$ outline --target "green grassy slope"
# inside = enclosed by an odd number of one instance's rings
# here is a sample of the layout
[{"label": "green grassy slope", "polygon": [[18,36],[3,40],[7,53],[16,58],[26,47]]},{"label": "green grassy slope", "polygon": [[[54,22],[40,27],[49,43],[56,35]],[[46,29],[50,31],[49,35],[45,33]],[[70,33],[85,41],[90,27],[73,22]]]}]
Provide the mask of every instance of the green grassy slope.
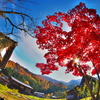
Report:
[{"label": "green grassy slope", "polygon": [[[6,86],[0,84],[0,98],[4,98],[4,100],[53,100],[53,99],[39,98],[38,97],[25,95],[18,93],[18,90],[12,89],[10,89]],[[55,99],[58,100],[67,100],[65,99]]]}]

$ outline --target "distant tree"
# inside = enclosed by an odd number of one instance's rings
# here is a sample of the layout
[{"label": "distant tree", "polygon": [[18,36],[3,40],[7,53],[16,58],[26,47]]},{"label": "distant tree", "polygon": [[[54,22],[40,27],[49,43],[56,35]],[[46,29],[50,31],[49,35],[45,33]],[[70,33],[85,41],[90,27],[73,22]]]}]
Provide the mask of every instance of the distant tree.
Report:
[{"label": "distant tree", "polygon": [[24,83],[30,85],[28,81],[25,80]]},{"label": "distant tree", "polygon": [[54,84],[52,83],[51,83],[48,89],[42,91],[47,94],[50,93],[54,93],[60,90],[62,92],[68,89],[65,88],[67,87],[62,87],[66,85],[59,83]]},{"label": "distant tree", "polygon": [[85,98],[89,96],[91,96],[89,90],[90,89],[88,89],[86,84],[85,83],[83,87],[77,87],[76,89],[78,92],[78,97]]},{"label": "distant tree", "polygon": [[[36,35],[37,40],[36,42],[38,46],[39,44],[39,48],[44,49],[42,50],[47,49],[48,51],[44,56],[46,59],[46,64],[42,63],[37,63],[36,66],[37,67],[41,69],[42,74],[48,74],[52,73],[52,71],[58,70],[58,66],[65,67],[66,67],[66,73],[72,72],[73,75],[77,76],[81,76],[85,78],[85,82],[88,88],[93,100],[98,100],[100,93],[100,75],[99,77],[100,69],[100,26],[100,18],[98,14],[96,14],[96,10],[94,9],[87,9],[84,3],[81,3],[74,8],[66,13],[59,12],[54,14],[54,15],[47,16],[47,19],[42,21],[43,26],[37,26],[36,30],[34,30],[34,32]],[[98,83],[98,90],[96,94],[96,97],[87,79],[86,74],[88,74],[91,73],[93,75],[97,75],[99,80]],[[65,24],[66,22],[71,29],[72,30],[68,32],[63,29]],[[90,62],[91,62],[91,66],[87,63]]]},{"label": "distant tree", "polygon": [[61,92],[60,90],[55,93],[55,94],[57,98],[65,98],[67,95],[65,91],[63,92]]},{"label": "distant tree", "polygon": [[[76,89],[78,92],[78,96],[82,98],[90,97],[91,95],[88,88],[86,84],[85,84],[81,87],[77,87]],[[98,89],[98,80],[95,82],[90,81],[89,84],[91,84],[93,93],[96,94]]]},{"label": "distant tree", "polygon": [[4,68],[2,72],[6,75],[10,77],[11,76],[12,76],[17,79],[20,80],[20,81],[25,83],[29,85],[34,88],[34,91],[36,91],[40,90],[40,85],[33,80],[28,77],[24,75],[22,75],[17,72],[13,69],[9,67],[6,67],[5,70]]},{"label": "distant tree", "polygon": [[6,68],[1,71],[6,75],[10,77],[11,76],[13,72],[11,68]]}]

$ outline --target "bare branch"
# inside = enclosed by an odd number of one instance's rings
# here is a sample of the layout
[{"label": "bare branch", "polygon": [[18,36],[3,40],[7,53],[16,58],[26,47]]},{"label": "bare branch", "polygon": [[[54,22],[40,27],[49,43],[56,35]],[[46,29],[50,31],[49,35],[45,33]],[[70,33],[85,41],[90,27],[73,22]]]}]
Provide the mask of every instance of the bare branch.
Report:
[{"label": "bare branch", "polygon": [[14,14],[28,16],[26,17],[30,18],[30,20],[34,23],[33,19],[28,15],[23,13],[10,11],[0,11],[0,15],[5,14]]},{"label": "bare branch", "polygon": [[[28,10],[32,10],[27,6],[30,4],[38,4],[34,1],[36,0],[30,1],[32,0],[5,0],[0,2],[1,3],[0,12],[1,18],[4,18],[5,20],[6,21],[1,20],[2,24],[1,22],[2,25],[1,30],[5,31],[4,27],[6,28],[7,32],[4,33],[7,35],[13,35],[15,36],[16,34],[16,38],[18,36],[20,37],[17,30],[21,30],[22,31],[26,33],[24,34],[29,34],[30,36],[34,38],[34,35],[32,31],[34,30],[35,25],[34,21],[37,19],[33,19],[29,14],[25,13],[23,13],[24,9],[25,11]],[[14,16],[16,21],[14,21],[13,16]],[[10,6],[14,6],[14,10],[13,7]],[[20,7],[21,9],[21,10],[19,9]]]},{"label": "bare branch", "polygon": [[[33,36],[24,28],[18,27],[17,25],[13,24],[14,23],[10,20],[9,16],[8,18],[5,14],[4,15],[5,11],[0,11],[4,13],[0,13],[7,21],[8,19],[8,22],[12,25],[13,29],[12,27],[12,33],[14,28],[15,26],[15,28],[28,33],[30,36],[34,38],[34,36]],[[8,12],[6,13],[16,14],[14,13],[18,14],[28,16],[31,20],[32,21],[31,17],[27,15],[22,13],[12,12]]]}]

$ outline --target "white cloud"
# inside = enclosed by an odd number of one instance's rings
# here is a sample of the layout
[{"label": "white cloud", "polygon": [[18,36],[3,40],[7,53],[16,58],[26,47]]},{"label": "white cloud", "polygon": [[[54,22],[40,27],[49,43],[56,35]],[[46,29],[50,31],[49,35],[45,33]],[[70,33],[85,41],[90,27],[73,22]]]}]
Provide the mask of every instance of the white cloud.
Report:
[{"label": "white cloud", "polygon": [[66,67],[65,69],[65,67],[61,67],[60,66],[59,71],[55,71],[49,75],[46,75],[52,77],[54,79],[58,79],[56,80],[68,82],[73,79],[76,80],[77,79],[81,79],[83,77],[79,77],[72,75],[72,73],[65,74]]},{"label": "white cloud", "polygon": [[[32,72],[36,74],[41,74],[40,69],[36,68],[35,65],[37,63],[41,63],[39,62],[44,63],[45,63],[44,54],[48,51],[39,49],[36,43],[36,39],[31,37],[28,35],[25,37],[22,35],[22,39],[23,40],[19,41],[19,43],[11,57],[11,61],[12,60],[19,63],[20,64],[24,67],[28,69]],[[50,77],[55,79],[68,82],[69,81],[72,79],[78,79],[82,77],[76,77],[70,73],[71,74],[65,74],[65,68],[61,67],[60,66],[59,71],[55,71],[49,75]]]},{"label": "white cloud", "polygon": [[15,49],[10,59],[16,62],[17,62],[22,66],[28,69],[32,72],[36,73],[37,74],[41,74],[39,69],[36,67],[35,66],[36,63],[41,63],[39,62],[44,63],[45,63],[45,61],[44,57],[43,57],[46,52],[46,50],[43,50],[39,49],[36,43],[36,39],[31,37],[28,35],[26,37],[21,34],[22,35],[22,39],[18,42],[18,45]]},{"label": "white cloud", "polygon": [[29,57],[33,58],[38,61],[38,60],[41,61],[40,59],[43,59],[42,61],[44,62],[45,61],[43,58],[44,54],[48,51],[47,50],[43,50],[39,49],[37,44],[36,43],[36,38],[32,38],[31,36],[27,35],[25,38],[23,35],[22,40],[21,42],[20,40],[20,44],[19,44],[22,49],[23,47],[24,51],[25,52],[26,52]]},{"label": "white cloud", "polygon": [[71,31],[71,26],[70,28],[66,22],[63,22],[63,30],[67,32]]},{"label": "white cloud", "polygon": [[13,52],[11,58],[10,56],[10,60],[14,61],[20,64],[22,64],[20,65],[25,67],[26,66],[23,62],[21,58],[19,57]]},{"label": "white cloud", "polygon": [[[27,62],[22,58],[16,52],[13,52],[12,56],[10,57],[10,60],[14,61],[15,63],[17,62],[19,64],[22,66],[28,69],[30,71],[36,74],[40,74],[40,70],[38,68],[35,67],[35,64],[33,62],[28,62],[28,59],[26,58],[25,59],[27,59]],[[23,52],[21,52],[22,54]],[[27,63],[28,62],[28,63]]]}]

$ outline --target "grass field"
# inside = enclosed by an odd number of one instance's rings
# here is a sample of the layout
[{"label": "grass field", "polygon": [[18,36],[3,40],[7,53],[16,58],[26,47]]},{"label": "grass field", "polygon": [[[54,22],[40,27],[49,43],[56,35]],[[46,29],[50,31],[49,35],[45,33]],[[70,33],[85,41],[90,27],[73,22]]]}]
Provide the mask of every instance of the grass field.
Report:
[{"label": "grass field", "polygon": [[[52,99],[40,98],[33,96],[24,95],[17,92],[19,91],[15,89],[10,89],[6,86],[0,84],[0,98],[4,98],[4,100],[67,100],[65,99]],[[91,99],[89,96],[88,98],[80,99],[83,100],[91,100]]]},{"label": "grass field", "polygon": [[86,97],[88,98],[80,99],[83,100],[91,100],[91,97]]},{"label": "grass field", "polygon": [[[0,84],[0,98],[4,98],[4,100],[54,100],[52,99],[40,98],[33,96],[29,96],[18,93],[18,90],[12,89],[10,89],[6,86]],[[67,100],[65,99],[54,99],[57,100]]]}]

